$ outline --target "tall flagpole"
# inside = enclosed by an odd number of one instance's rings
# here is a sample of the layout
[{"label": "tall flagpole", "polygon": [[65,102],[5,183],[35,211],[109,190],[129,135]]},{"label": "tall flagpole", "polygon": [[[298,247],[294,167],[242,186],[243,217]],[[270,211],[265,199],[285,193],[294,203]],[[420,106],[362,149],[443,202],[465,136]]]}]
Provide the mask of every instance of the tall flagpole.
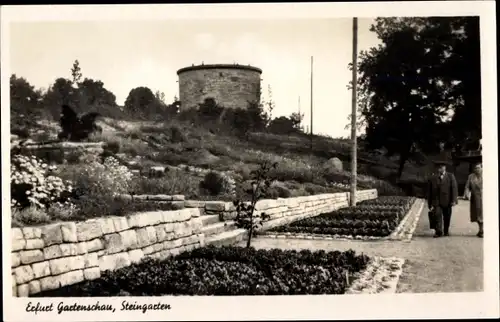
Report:
[{"label": "tall flagpole", "polygon": [[351,126],[351,138],[352,142],[351,159],[351,174],[350,197],[350,206],[356,206],[357,167],[357,132],[356,134],[357,126],[356,122],[357,100],[357,53],[358,31],[358,20],[355,16],[353,19],[353,35],[352,70],[352,103]]},{"label": "tall flagpole", "polygon": [[311,72],[310,79],[310,83],[311,81],[310,87],[311,85],[310,103],[310,107],[311,111],[310,112],[311,116],[310,123],[310,146],[311,152],[312,154],[313,140],[313,56],[311,56],[311,69],[310,74]]}]

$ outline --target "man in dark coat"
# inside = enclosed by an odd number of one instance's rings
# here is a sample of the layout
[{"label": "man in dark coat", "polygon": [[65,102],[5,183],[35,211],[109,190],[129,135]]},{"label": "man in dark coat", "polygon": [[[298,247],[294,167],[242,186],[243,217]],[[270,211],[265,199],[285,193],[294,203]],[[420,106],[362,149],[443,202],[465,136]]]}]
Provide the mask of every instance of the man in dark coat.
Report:
[{"label": "man in dark coat", "polygon": [[437,173],[430,178],[428,188],[428,204],[429,210],[435,215],[435,233],[434,237],[437,238],[443,236],[449,236],[449,229],[452,212],[452,207],[456,205],[458,200],[458,192],[457,183],[455,177],[452,173],[446,171],[446,162],[441,162],[435,162],[437,167]]}]

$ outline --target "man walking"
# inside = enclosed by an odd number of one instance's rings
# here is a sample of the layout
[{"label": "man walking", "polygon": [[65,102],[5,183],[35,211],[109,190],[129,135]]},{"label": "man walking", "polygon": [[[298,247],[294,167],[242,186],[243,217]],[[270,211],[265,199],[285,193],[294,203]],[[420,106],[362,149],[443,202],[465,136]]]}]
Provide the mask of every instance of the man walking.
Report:
[{"label": "man walking", "polygon": [[452,173],[446,171],[446,162],[439,162],[435,162],[437,169],[437,173],[430,178],[428,189],[428,205],[429,209],[433,214],[435,218],[435,233],[434,237],[437,238],[443,236],[449,236],[449,229],[452,212],[452,207],[457,204],[458,196],[458,192],[457,183],[455,177]]}]

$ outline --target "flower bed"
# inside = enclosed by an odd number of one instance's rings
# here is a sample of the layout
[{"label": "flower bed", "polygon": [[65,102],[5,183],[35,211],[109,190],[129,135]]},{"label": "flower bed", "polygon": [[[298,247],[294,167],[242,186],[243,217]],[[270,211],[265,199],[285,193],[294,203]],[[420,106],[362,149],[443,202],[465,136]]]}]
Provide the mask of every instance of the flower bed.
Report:
[{"label": "flower bed", "polygon": [[343,236],[355,236],[359,239],[374,239],[388,236],[396,229],[410,209],[416,199],[411,197],[387,196],[372,200],[368,200],[361,202],[355,207],[343,208],[333,212],[310,218],[294,222],[287,225],[273,228],[267,233],[274,234],[278,233],[293,234],[307,234],[320,235]]},{"label": "flower bed", "polygon": [[113,272],[107,271],[101,274],[101,278],[34,295],[40,297],[119,296],[204,295],[283,295],[306,294],[345,294],[357,275],[366,268],[370,260],[366,255],[358,255],[352,250],[344,252],[335,251],[331,252],[302,250],[298,252],[294,250],[256,250],[252,248],[206,246],[208,247],[196,249],[162,261],[151,259],[147,259],[137,264]]}]

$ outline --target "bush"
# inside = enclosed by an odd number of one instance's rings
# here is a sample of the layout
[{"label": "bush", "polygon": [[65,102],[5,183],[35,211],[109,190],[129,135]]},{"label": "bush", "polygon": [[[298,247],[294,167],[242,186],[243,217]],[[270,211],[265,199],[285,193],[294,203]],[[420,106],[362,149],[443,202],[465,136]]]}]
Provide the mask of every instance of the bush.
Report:
[{"label": "bush", "polygon": [[52,175],[56,168],[53,164],[50,166],[34,156],[30,157],[19,155],[14,155],[11,159],[11,206],[16,208],[23,209],[31,206],[45,209],[51,204],[59,202],[64,202],[68,200],[72,193],[72,187],[70,182],[65,182],[59,177]]},{"label": "bush", "polygon": [[199,194],[199,185],[200,181],[198,177],[175,170],[171,170],[164,173],[164,176],[160,178],[156,178],[134,177],[131,185],[130,192],[133,194],[165,194],[169,195],[180,194],[184,195],[189,198],[197,198]]},{"label": "bush", "polygon": [[50,222],[51,220],[50,216],[42,209],[34,206],[30,206],[21,210],[17,208],[11,208],[11,212],[12,226],[17,227],[37,225],[44,224]]},{"label": "bush", "polygon": [[235,194],[235,184],[234,180],[229,175],[211,171],[205,175],[204,179],[200,183],[200,188],[206,191],[211,195],[214,196],[222,194]]}]

